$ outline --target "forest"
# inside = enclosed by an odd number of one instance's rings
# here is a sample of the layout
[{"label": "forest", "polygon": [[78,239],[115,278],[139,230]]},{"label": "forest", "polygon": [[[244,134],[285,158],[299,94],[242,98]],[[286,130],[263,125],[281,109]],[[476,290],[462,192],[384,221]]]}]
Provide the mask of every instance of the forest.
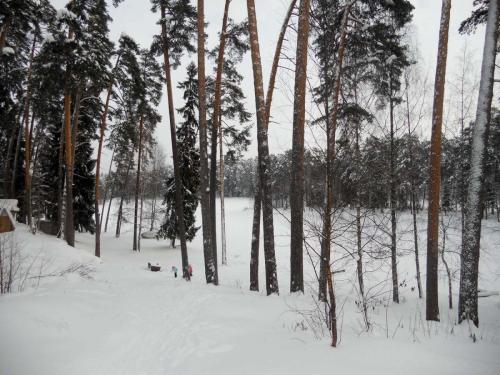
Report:
[{"label": "forest", "polygon": [[[417,25],[438,31],[437,46],[415,39],[415,15],[423,5],[421,0],[282,0],[283,14],[266,14],[262,0],[150,0],[139,7],[154,19],[154,33],[144,45],[132,33],[141,28],[141,15],[115,39],[114,16],[132,0],[3,0],[0,5],[0,184],[0,215],[16,220],[10,233],[0,233],[0,354],[16,334],[6,324],[25,306],[34,313],[73,311],[76,301],[37,305],[24,293],[56,293],[74,283],[74,294],[95,288],[90,282],[115,284],[116,306],[133,299],[148,307],[152,301],[138,294],[141,284],[152,299],[188,301],[192,309],[205,311],[201,320],[215,325],[255,310],[264,335],[273,330],[264,318],[285,309],[294,315],[281,325],[307,342],[313,337],[324,347],[356,346],[356,336],[392,338],[407,329],[406,343],[429,340],[431,347],[450,334],[463,352],[479,341],[485,345],[471,361],[481,362],[479,373],[497,373],[500,363],[491,353],[500,348],[499,292],[500,200],[500,107],[495,73],[500,49],[499,0],[474,0],[455,31],[452,15],[466,0],[441,0],[439,24]],[[185,359],[174,345],[164,347],[168,363],[137,370],[147,354],[112,370],[109,358],[82,366],[81,373],[243,373],[235,356],[220,372],[218,365],[174,367]],[[159,311],[167,311],[191,329],[175,334],[181,348],[189,348],[188,333],[200,334],[191,312],[168,310],[157,301],[156,308],[132,310],[163,329]],[[448,53],[452,32],[481,38],[480,50],[471,53],[464,43],[458,59]],[[0,369],[7,374],[33,373],[21,356],[0,355]],[[145,318],[138,323],[123,316],[123,324],[138,325],[126,340],[149,347],[140,334],[141,329],[156,337]],[[315,350],[309,357],[321,369],[335,369],[335,362],[322,361],[329,354]],[[421,46],[432,51],[433,71],[425,72]],[[40,373],[80,373],[73,367],[47,367]],[[249,366],[258,373],[281,373],[271,365]],[[26,354],[48,359],[53,356],[29,345]],[[210,350],[200,356],[225,353],[206,336]],[[345,356],[345,371],[361,372],[363,367],[348,367],[354,353]],[[150,279],[151,264],[161,267],[161,278]],[[204,300],[221,301],[216,315]],[[278,25],[279,34],[269,34],[269,18]],[[437,366],[431,373],[461,373]],[[251,336],[250,330],[234,338],[235,343]],[[446,352],[441,359],[461,368]],[[94,323],[77,321],[82,332]],[[227,288],[242,289],[238,300]],[[400,373],[396,364],[383,374]],[[99,301],[89,299],[84,311]],[[25,340],[34,337],[26,327]],[[276,337],[272,349],[282,346]],[[283,373],[299,373],[291,367]]]}]

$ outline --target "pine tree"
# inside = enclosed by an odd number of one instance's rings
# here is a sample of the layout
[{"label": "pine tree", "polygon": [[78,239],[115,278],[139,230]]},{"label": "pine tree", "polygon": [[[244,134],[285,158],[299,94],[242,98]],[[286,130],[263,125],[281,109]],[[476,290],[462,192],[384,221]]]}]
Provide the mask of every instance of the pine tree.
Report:
[{"label": "pine tree", "polygon": [[303,272],[303,240],[304,236],[303,221],[304,199],[304,138],[307,65],[309,26],[310,0],[301,0],[299,8],[299,18],[296,57],[294,100],[292,163],[291,169],[292,173],[290,183],[290,201],[291,223],[290,230],[291,234],[290,251],[290,271],[291,275],[290,290],[292,292],[304,291]]},{"label": "pine tree", "polygon": [[133,251],[139,251],[139,230],[138,226],[139,212],[139,200],[141,181],[141,173],[143,161],[143,152],[148,149],[147,145],[156,126],[162,120],[156,109],[160,102],[161,97],[162,75],[162,70],[155,57],[153,51],[147,50],[141,50],[137,70],[132,71],[134,83],[132,87],[131,98],[137,103],[134,109],[134,116],[138,124],[138,137],[136,146],[138,151],[137,160],[135,192],[134,221]]},{"label": "pine tree", "polygon": [[[177,110],[185,120],[177,127],[176,135],[179,147],[180,171],[182,178],[184,220],[185,224],[186,240],[191,242],[199,228],[195,226],[196,222],[195,214],[198,204],[198,192],[200,183],[199,172],[199,152],[196,147],[197,139],[198,122],[196,116],[198,108],[198,89],[197,70],[195,65],[192,63],[187,66],[187,79],[179,84],[178,88],[184,90],[184,95],[185,105],[181,108]],[[168,176],[166,182],[167,190],[164,197],[164,203],[167,207],[165,221],[158,233],[159,237],[169,238],[174,245],[176,237],[179,237],[179,229],[177,223],[177,216],[175,212],[175,182],[173,176]]]},{"label": "pine tree", "polygon": [[161,34],[156,39],[156,49],[163,54],[165,79],[167,90],[170,130],[174,168],[175,194],[175,207],[179,229],[181,249],[183,276],[186,280],[190,280],[190,274],[188,270],[189,265],[186,240],[186,234],[184,226],[184,219],[182,189],[182,181],[180,173],[180,161],[176,138],[176,131],[175,114],[173,100],[171,72],[171,67],[175,67],[179,65],[180,59],[184,52],[194,52],[194,48],[189,41],[194,37],[195,29],[195,23],[196,13],[194,7],[190,4],[189,0],[177,0],[173,1],[163,0],[152,0],[153,12],[160,11],[160,16]]},{"label": "pine tree", "polygon": [[205,27],[204,0],[198,0],[197,5],[198,18],[197,19],[197,35],[198,43],[197,47],[198,61],[198,86],[199,108],[199,137],[200,159],[200,178],[201,200],[203,243],[206,283],[218,284],[218,274],[216,252],[211,240],[212,236],[212,225],[216,224],[210,222],[210,191],[208,162],[207,143],[207,115],[206,111],[207,107],[206,88],[205,55]]},{"label": "pine tree", "polygon": [[431,151],[429,177],[429,200],[428,219],[427,242],[427,268],[426,291],[426,320],[432,320],[439,321],[438,286],[438,254],[439,217],[440,197],[441,171],[441,132],[443,117],[443,110],[448,44],[448,35],[450,19],[451,5],[451,0],[444,0],[442,6],[442,14],[441,18],[437,65],[436,69],[434,99],[432,135],[431,138]]},{"label": "pine tree", "polygon": [[[260,216],[262,208],[262,187],[260,181],[260,162],[257,165],[254,182],[255,184],[254,205],[252,227],[251,253],[250,268],[250,290],[255,291],[259,290],[258,276],[259,258],[260,226]],[[290,4],[280,31],[273,60],[266,98],[266,122],[265,127],[268,128],[271,110],[271,107],[278,67],[280,60],[283,43],[288,26],[294,9],[296,4],[297,0],[292,0]]]},{"label": "pine tree", "polygon": [[[221,210],[221,231],[222,253],[222,264],[227,264],[225,237],[224,200],[223,182],[224,168],[224,146],[227,147],[226,156],[229,160],[233,160],[241,155],[241,152],[245,151],[250,143],[250,126],[245,126],[252,116],[246,110],[244,102],[246,98],[241,88],[243,77],[237,70],[237,66],[242,60],[245,53],[249,50],[248,37],[248,26],[247,22],[236,23],[226,15],[226,19],[223,22],[223,32],[224,38],[220,37],[220,45],[212,50],[208,55],[217,63],[214,71],[215,79],[208,78],[207,83],[207,91],[209,99],[209,107],[212,111],[209,126],[211,141],[211,147],[210,182],[211,186],[217,186],[217,145],[219,145],[219,174]],[[210,190],[212,220],[215,224],[216,188]],[[216,247],[216,230],[212,231],[212,242]]]},{"label": "pine tree", "polygon": [[274,242],[274,232],[272,198],[271,183],[269,172],[270,164],[269,155],[267,125],[267,117],[263,86],[262,69],[256,17],[255,4],[253,0],[247,0],[247,5],[251,51],[252,62],[253,70],[257,120],[257,129],[259,170],[263,211],[264,249],[266,272],[266,290],[268,295],[279,292],[277,276]]}]

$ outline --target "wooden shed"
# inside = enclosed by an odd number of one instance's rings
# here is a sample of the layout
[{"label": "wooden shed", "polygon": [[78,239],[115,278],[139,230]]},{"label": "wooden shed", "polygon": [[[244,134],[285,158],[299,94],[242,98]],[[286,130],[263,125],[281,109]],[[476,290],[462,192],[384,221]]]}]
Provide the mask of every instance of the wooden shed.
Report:
[{"label": "wooden shed", "polygon": [[18,211],[17,200],[15,199],[0,199],[0,233],[5,233],[14,231],[16,226],[14,217],[13,213]]}]

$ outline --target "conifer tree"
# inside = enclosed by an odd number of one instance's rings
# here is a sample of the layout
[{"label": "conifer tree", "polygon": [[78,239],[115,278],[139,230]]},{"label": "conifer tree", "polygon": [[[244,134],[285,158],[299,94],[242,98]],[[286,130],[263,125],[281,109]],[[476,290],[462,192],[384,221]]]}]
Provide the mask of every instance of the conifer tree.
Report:
[{"label": "conifer tree", "polygon": [[186,239],[186,232],[184,226],[184,219],[182,189],[182,181],[180,171],[180,163],[179,154],[176,137],[176,132],[175,113],[173,99],[173,91],[171,75],[171,67],[176,68],[180,63],[180,59],[185,52],[194,52],[194,47],[191,43],[195,32],[195,25],[196,13],[194,7],[190,4],[189,0],[152,0],[153,7],[152,8],[153,12],[160,11],[160,16],[161,34],[156,39],[154,45],[157,52],[163,55],[165,79],[167,90],[170,130],[174,168],[175,194],[175,206],[181,246],[183,277],[187,280],[191,279],[188,269],[189,264],[188,257]]},{"label": "conifer tree", "polygon": [[[184,90],[183,97],[185,101],[185,105],[178,110],[184,120],[177,128],[176,133],[179,153],[180,165],[180,171],[182,178],[184,220],[185,224],[186,240],[191,242],[199,228],[195,226],[196,222],[195,214],[198,204],[198,192],[200,183],[199,176],[199,152],[196,146],[197,140],[198,122],[196,117],[198,108],[198,89],[197,70],[195,65],[192,63],[187,66],[187,77],[185,81],[179,83],[178,88]],[[167,190],[164,197],[164,204],[166,204],[166,213],[165,220],[158,233],[159,237],[168,238],[175,244],[175,240],[179,235],[179,228],[177,224],[177,216],[175,212],[175,182],[173,176],[168,176],[166,182]]]},{"label": "conifer tree", "polygon": [[427,266],[426,289],[426,319],[429,320],[439,321],[438,286],[438,257],[439,253],[438,246],[441,173],[441,131],[443,119],[443,110],[447,60],[448,42],[448,35],[450,20],[451,4],[451,0],[444,0],[442,4],[442,9],[437,62],[435,80],[435,84],[433,114],[429,176],[429,201],[428,218],[427,241]]}]

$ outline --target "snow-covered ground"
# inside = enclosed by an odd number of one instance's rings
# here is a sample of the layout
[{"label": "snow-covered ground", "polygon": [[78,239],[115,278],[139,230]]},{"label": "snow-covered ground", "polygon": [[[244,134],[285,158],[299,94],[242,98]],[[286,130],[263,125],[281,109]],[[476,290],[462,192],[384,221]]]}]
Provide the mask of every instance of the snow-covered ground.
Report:
[{"label": "snow-covered ground", "polygon": [[[76,250],[67,246],[62,241],[43,234],[30,235],[25,227],[19,226],[15,233],[25,264],[32,264],[30,275],[48,276],[26,280],[25,291],[0,297],[0,375],[103,374],[148,374],[199,375],[340,373],[345,374],[500,374],[500,297],[496,295],[480,299],[480,329],[456,325],[456,309],[450,311],[447,306],[446,276],[443,272],[440,297],[441,323],[426,323],[424,301],[418,299],[414,277],[414,254],[404,249],[412,249],[411,218],[407,213],[399,216],[401,258],[398,265],[401,285],[401,304],[391,303],[389,265],[384,260],[369,261],[366,282],[369,295],[371,331],[364,331],[362,317],[356,305],[357,297],[353,258],[345,255],[351,246],[349,230],[336,237],[336,268],[347,270],[336,277],[341,341],[337,349],[330,348],[328,333],[323,327],[315,301],[316,287],[314,271],[306,254],[305,261],[306,292],[302,295],[289,295],[289,228],[285,215],[275,214],[277,256],[280,296],[267,297],[264,291],[257,293],[248,291],[252,200],[235,198],[226,200],[228,265],[219,267],[220,286],[205,285],[201,232],[188,248],[195,275],[189,284],[170,272],[172,266],[180,267],[180,250],[169,248],[169,241],[143,240],[141,253],[131,252],[132,234],[130,226],[125,226],[120,239],[115,239],[113,230],[103,235],[101,261],[93,257],[93,237],[87,234],[77,234]],[[500,224],[489,219],[484,225],[480,288],[493,291],[500,291]],[[454,304],[457,300],[458,257],[454,252],[459,239],[456,229],[457,218],[453,218],[447,239],[448,259],[454,273]],[[418,218],[423,282],[425,287],[425,213]],[[160,262],[163,271],[156,273],[147,271],[147,262]],[[260,283],[264,284],[264,269],[261,261]],[[471,332],[478,339],[473,343]]]}]

